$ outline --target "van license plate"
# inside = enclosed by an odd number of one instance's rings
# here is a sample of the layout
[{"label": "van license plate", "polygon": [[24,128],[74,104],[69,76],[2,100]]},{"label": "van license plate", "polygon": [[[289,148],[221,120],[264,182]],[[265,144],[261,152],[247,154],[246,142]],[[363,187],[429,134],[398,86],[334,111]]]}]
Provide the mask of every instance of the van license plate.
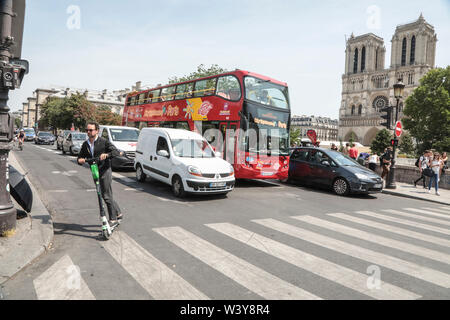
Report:
[{"label": "van license plate", "polygon": [[273,172],[261,172],[261,175],[264,176],[272,176],[273,174]]},{"label": "van license plate", "polygon": [[226,184],[226,182],[213,182],[215,183],[210,183],[210,187],[224,187]]}]

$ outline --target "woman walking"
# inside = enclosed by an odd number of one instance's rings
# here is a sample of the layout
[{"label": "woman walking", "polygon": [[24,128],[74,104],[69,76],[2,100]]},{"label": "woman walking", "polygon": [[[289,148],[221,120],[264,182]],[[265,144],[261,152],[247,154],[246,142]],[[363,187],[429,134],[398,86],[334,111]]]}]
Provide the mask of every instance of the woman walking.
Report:
[{"label": "woman walking", "polygon": [[432,170],[433,171],[433,175],[430,179],[428,189],[428,193],[432,192],[431,191],[432,183],[434,180],[435,184],[436,195],[440,195],[438,191],[438,187],[440,174],[443,166],[443,163],[438,152],[435,152],[434,155],[433,159],[430,161],[430,165],[429,166]]}]

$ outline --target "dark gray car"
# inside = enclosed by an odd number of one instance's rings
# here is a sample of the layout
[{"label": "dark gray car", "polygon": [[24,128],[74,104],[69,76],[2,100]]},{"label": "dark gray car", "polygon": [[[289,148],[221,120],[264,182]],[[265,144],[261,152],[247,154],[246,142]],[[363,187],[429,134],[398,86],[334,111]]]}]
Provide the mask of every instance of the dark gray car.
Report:
[{"label": "dark gray car", "polygon": [[380,176],[352,159],[336,151],[326,149],[310,147],[299,147],[292,151],[290,158],[289,171],[289,181],[296,181],[308,184],[331,188],[337,195],[346,195],[350,193],[366,193],[381,192],[383,187],[383,182]]}]

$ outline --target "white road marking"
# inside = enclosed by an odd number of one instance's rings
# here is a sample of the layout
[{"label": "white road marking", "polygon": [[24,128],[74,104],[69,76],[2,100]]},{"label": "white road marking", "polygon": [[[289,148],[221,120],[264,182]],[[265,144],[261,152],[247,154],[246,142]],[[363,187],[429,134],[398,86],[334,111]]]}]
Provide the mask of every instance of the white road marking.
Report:
[{"label": "white road marking", "polygon": [[401,216],[412,218],[413,218],[424,221],[429,222],[450,226],[450,221],[446,221],[439,219],[431,218],[420,215],[409,213],[404,212],[397,210],[389,209],[385,209],[387,210],[382,210],[382,211],[396,215]]},{"label": "white road marking", "polygon": [[144,191],[144,189],[142,188],[126,188],[123,190],[128,191]]},{"label": "white road marking", "polygon": [[437,251],[400,241],[377,235],[342,225],[322,219],[310,216],[295,216],[294,219],[312,224],[316,226],[357,238],[380,245],[392,248],[409,253],[448,264],[450,264],[450,255]]},{"label": "white road marking", "polygon": [[353,270],[307,253],[247,230],[229,223],[218,223],[216,224],[207,224],[207,226],[234,239],[268,254],[329,280],[368,296],[378,299],[388,300],[397,299],[417,299],[421,296],[385,282],[381,280],[380,289],[370,289],[367,285],[367,274],[360,273]]},{"label": "white road marking", "polygon": [[59,174],[62,172],[60,171],[52,171],[53,174]]},{"label": "white road marking", "polygon": [[87,192],[96,192],[96,189],[86,189]]},{"label": "white road marking", "polygon": [[65,193],[69,191],[67,190],[50,190],[47,192],[54,193]]},{"label": "white road marking", "polygon": [[442,213],[447,214],[444,216],[448,216],[446,217],[450,218],[450,207],[447,208],[447,210],[436,208],[435,208],[426,207],[422,209],[429,210]]},{"label": "white road marking", "polygon": [[154,197],[158,199],[161,201],[166,202],[170,202],[186,206],[192,207],[192,204],[185,202],[169,199],[164,198],[156,196]]},{"label": "white road marking", "polygon": [[205,300],[209,299],[208,297],[191,285],[166,265],[157,259],[125,233],[121,231],[116,231],[111,239],[104,244],[105,249],[154,299],[161,300],[174,300],[178,299],[185,300]]},{"label": "white road marking", "polygon": [[[358,211],[357,213],[368,216],[387,221],[399,223],[423,229],[445,234],[450,235],[450,230],[448,229],[436,227],[420,223],[414,222],[404,219],[397,218],[385,215],[378,214],[368,211]],[[412,231],[407,229],[403,229],[378,223],[373,221],[366,220],[365,224],[369,226],[373,226],[380,225],[384,229],[389,230],[385,228],[388,227],[394,232],[422,240],[429,239],[425,241],[433,240],[431,242],[439,241],[441,245],[449,246],[450,240],[445,240],[437,237],[429,236],[425,234]]]},{"label": "white road marking", "polygon": [[[337,213],[339,214],[330,214],[330,216],[338,217],[342,219],[360,224],[379,229],[424,241],[444,246],[450,247],[450,240],[448,240],[418,232],[393,226],[387,224],[381,223],[375,221],[363,219],[345,214]],[[374,213],[369,211],[359,211],[355,213],[379,219],[385,220],[412,226],[419,228],[426,229],[427,227],[426,225],[418,224],[413,222],[403,221],[399,219],[392,218]],[[449,232],[450,235],[450,229]]]},{"label": "white road marking", "polygon": [[69,256],[65,255],[48,269],[33,281],[34,287],[39,300],[95,300],[94,296],[81,276],[79,267],[75,266]]},{"label": "white road marking", "polygon": [[446,219],[446,221],[449,221],[450,217],[450,215],[448,214],[444,214],[433,212],[429,210],[420,209],[414,208],[404,208],[404,210],[412,211],[418,213],[422,213],[428,215],[437,217]]},{"label": "white road marking", "polygon": [[320,298],[277,277],[243,260],[220,248],[179,227],[169,227],[165,228],[158,228],[152,229],[156,232],[188,253],[210,266],[246,288],[266,299],[275,299],[279,300],[288,299],[313,299],[315,300]]},{"label": "white road marking", "polygon": [[288,235],[338,252],[355,258],[367,261],[372,264],[376,264],[405,274],[443,287],[450,288],[450,278],[448,274],[425,267],[394,257],[355,245],[326,236],[298,227],[294,226],[272,219],[260,219],[251,221]]}]

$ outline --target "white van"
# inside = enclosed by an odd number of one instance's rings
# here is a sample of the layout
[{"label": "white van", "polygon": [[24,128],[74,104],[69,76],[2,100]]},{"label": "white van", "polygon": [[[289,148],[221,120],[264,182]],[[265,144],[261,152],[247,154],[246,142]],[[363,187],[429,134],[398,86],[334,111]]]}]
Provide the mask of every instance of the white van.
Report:
[{"label": "white van", "polygon": [[210,145],[200,134],[182,129],[160,128],[143,128],[140,133],[136,153],[135,161],[136,177],[138,181],[144,182],[147,176],[159,180],[172,186],[172,190],[175,196],[182,197],[187,193],[204,193],[208,194],[227,193],[233,190],[235,182],[234,169],[228,162],[216,156]]},{"label": "white van", "polygon": [[137,142],[139,134],[139,130],[136,128],[124,126],[105,126],[101,125],[99,128],[99,136],[100,136],[110,141],[119,151],[123,151],[125,155],[124,156],[114,157],[112,160],[112,169],[123,168],[133,168]]}]

